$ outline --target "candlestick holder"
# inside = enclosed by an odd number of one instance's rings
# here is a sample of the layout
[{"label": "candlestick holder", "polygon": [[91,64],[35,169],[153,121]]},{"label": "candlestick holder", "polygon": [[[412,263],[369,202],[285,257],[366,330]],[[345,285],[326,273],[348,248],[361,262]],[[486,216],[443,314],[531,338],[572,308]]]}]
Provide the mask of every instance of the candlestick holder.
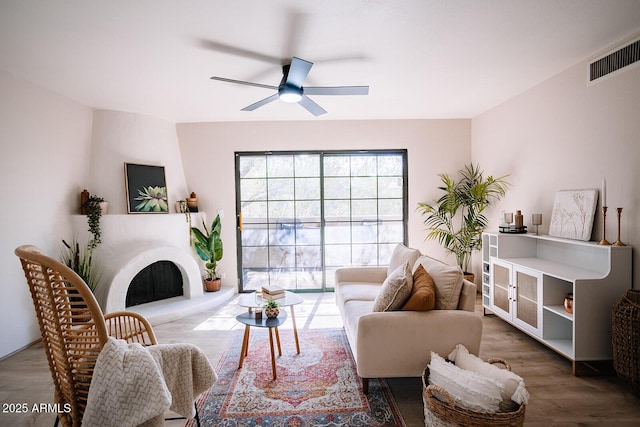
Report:
[{"label": "candlestick holder", "polygon": [[602,209],[603,221],[603,235],[602,240],[598,241],[600,245],[612,245],[606,239],[606,216],[608,207],[603,205]]},{"label": "candlestick holder", "polygon": [[536,213],[532,214],[532,223],[536,228],[535,234],[538,235],[539,235],[538,227],[542,224],[542,214],[534,214]]},{"label": "candlestick holder", "polygon": [[617,239],[614,243],[613,245],[616,246],[627,246],[620,240],[621,220],[621,213],[623,209],[624,208],[621,207],[617,208],[618,230],[618,235]]}]

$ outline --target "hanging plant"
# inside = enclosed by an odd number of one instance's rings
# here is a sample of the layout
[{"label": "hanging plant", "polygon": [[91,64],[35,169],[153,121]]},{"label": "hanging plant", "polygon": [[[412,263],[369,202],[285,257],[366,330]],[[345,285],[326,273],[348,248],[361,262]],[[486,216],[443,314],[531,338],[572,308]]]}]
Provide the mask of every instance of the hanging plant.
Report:
[{"label": "hanging plant", "polygon": [[102,209],[100,205],[105,200],[101,197],[95,196],[90,196],[83,206],[86,210],[87,214],[87,220],[89,228],[88,231],[92,234],[92,238],[88,244],[88,249],[91,251],[97,247],[101,242],[101,234],[100,221],[102,214]]}]

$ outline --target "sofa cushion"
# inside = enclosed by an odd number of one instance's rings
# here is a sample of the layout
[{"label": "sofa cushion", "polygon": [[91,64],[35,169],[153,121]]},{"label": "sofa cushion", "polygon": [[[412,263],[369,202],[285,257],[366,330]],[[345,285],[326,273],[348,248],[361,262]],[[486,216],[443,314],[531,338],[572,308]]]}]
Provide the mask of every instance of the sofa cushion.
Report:
[{"label": "sofa cushion", "polygon": [[409,311],[427,311],[435,308],[436,294],[435,285],[432,278],[422,265],[419,265],[413,275],[413,287],[410,296],[401,309]]},{"label": "sofa cushion", "polygon": [[[394,311],[400,309],[411,293],[413,281],[411,273],[411,269],[406,261],[397,268],[385,279],[377,296],[374,302],[373,311],[379,312],[386,311]],[[411,281],[408,280],[411,276]]]},{"label": "sofa cushion", "polygon": [[415,249],[409,248],[399,243],[394,249],[390,259],[388,268],[387,275],[388,276],[395,270],[406,262],[408,262],[408,264],[412,269],[417,259],[421,256],[419,250]]},{"label": "sofa cushion", "polygon": [[435,352],[431,352],[431,361],[429,365],[429,383],[438,385],[451,394],[457,404],[462,407],[472,410],[482,412],[497,412],[500,408],[500,404],[502,400],[501,393],[501,385],[494,380],[483,376],[471,371],[465,370],[453,364],[446,361]]},{"label": "sofa cushion", "polygon": [[347,284],[342,284],[336,288],[336,292],[340,301],[344,304],[345,303],[353,300],[374,301],[379,293],[381,288],[381,284],[353,283],[349,283]]},{"label": "sofa cushion", "polygon": [[442,262],[426,256],[422,256],[415,262],[414,271],[416,270],[418,265],[422,265],[432,278],[434,282],[436,291],[436,309],[457,309],[463,282],[463,274],[460,268],[456,266],[451,266]]}]

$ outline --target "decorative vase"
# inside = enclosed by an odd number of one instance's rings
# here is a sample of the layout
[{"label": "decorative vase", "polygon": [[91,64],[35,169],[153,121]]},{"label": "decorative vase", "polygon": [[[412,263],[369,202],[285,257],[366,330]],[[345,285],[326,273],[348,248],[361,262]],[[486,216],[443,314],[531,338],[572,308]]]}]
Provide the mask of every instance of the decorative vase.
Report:
[{"label": "decorative vase", "polygon": [[209,279],[205,278],[203,280],[206,292],[215,292],[220,290],[221,286],[221,279],[219,278]]},{"label": "decorative vase", "polygon": [[269,318],[274,318],[278,316],[279,314],[279,308],[270,308],[268,307],[264,309],[264,311],[265,315]]},{"label": "decorative vase", "polygon": [[101,210],[101,214],[104,215],[105,215],[108,213],[108,209],[109,203],[106,201],[102,202],[100,202],[99,205]]},{"label": "decorative vase", "polygon": [[573,312],[573,295],[572,293],[568,293],[564,300],[564,307],[566,312],[572,314]]}]

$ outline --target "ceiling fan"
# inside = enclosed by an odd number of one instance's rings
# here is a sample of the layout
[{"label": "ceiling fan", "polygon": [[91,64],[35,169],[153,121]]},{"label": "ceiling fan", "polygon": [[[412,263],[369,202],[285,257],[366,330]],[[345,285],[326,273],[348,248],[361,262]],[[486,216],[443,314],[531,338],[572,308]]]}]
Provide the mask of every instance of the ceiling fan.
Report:
[{"label": "ceiling fan", "polygon": [[314,63],[293,56],[290,64],[283,65],[283,77],[279,86],[275,86],[237,80],[214,76],[210,79],[221,81],[264,88],[276,90],[278,92],[242,109],[242,111],[252,111],[267,104],[279,99],[285,102],[299,104],[315,116],[319,116],[327,112],[306,95],[368,95],[369,86],[348,86],[326,87],[304,87],[303,83]]}]

